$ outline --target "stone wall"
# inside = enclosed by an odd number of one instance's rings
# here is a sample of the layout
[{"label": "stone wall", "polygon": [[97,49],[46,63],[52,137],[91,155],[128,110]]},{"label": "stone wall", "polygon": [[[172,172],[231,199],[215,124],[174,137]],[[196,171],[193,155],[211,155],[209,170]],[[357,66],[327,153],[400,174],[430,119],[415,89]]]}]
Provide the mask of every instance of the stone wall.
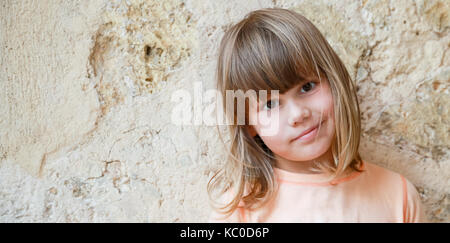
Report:
[{"label": "stone wall", "polygon": [[316,24],[345,63],[358,85],[363,129],[361,153],[364,159],[403,174],[417,186],[425,205],[429,219],[434,222],[450,222],[450,98],[449,94],[450,78],[450,3],[444,0],[348,1],[241,1],[169,0],[161,1],[127,0],[78,1],[4,0],[0,5],[0,90],[0,222],[204,222],[209,215],[206,190],[206,182],[223,163],[225,153],[214,126],[180,126],[171,124],[171,111],[177,103],[171,101],[172,92],[182,89],[192,92],[193,82],[201,82],[204,90],[214,88],[214,71],[217,47],[226,27],[239,20],[247,13],[256,9],[275,6],[291,9],[303,14]]}]

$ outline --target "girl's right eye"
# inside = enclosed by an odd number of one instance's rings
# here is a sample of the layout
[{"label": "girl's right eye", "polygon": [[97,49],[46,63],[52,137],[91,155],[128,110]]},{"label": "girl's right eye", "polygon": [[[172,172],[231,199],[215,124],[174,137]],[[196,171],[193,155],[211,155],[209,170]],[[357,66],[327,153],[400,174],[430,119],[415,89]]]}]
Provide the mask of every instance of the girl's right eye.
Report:
[{"label": "girl's right eye", "polygon": [[264,104],[263,109],[266,110],[270,110],[275,107],[277,107],[275,106],[279,103],[278,102],[277,100],[272,100],[268,101],[268,102]]}]

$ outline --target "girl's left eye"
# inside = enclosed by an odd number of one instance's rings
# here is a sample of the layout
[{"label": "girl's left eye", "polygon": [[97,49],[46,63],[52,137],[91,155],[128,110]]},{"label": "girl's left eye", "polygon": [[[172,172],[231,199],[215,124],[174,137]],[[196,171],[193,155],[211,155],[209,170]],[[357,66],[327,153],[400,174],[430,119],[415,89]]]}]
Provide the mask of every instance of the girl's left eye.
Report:
[{"label": "girl's left eye", "polygon": [[305,89],[306,91],[307,92],[308,92],[313,89],[314,89],[317,84],[314,82],[310,82],[312,81],[308,82],[304,85],[302,86],[301,90]]}]

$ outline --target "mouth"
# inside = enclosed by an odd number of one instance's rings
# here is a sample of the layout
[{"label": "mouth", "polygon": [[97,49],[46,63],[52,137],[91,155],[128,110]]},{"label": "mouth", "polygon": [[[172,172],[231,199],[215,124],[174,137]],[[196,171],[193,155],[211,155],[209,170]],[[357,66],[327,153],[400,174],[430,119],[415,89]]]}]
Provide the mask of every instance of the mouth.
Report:
[{"label": "mouth", "polygon": [[298,136],[291,140],[291,141],[300,140],[305,141],[309,140],[313,138],[317,135],[319,125],[324,123],[324,121],[322,121],[322,122],[304,131]]}]

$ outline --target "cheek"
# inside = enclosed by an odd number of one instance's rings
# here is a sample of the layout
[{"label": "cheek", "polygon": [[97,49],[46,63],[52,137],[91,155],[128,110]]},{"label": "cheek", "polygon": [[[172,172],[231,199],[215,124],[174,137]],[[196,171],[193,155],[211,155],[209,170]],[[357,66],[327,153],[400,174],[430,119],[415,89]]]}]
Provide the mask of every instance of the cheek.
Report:
[{"label": "cheek", "polygon": [[317,109],[320,114],[321,110],[323,111],[323,116],[329,119],[334,117],[334,103],[332,94],[329,86],[328,85],[324,85],[318,96],[316,98],[314,102],[310,103],[313,104],[317,105]]},{"label": "cheek", "polygon": [[334,101],[330,90],[328,86],[325,90],[324,88],[324,94],[321,99],[323,114],[322,119],[326,119],[326,124],[325,128],[329,137],[331,138],[335,132],[334,108]]},{"label": "cheek", "polygon": [[276,112],[262,112],[258,113],[258,119],[255,127],[260,137],[267,137],[268,139],[272,139],[280,137],[283,129],[283,118],[279,113],[275,111]]},{"label": "cheek", "polygon": [[264,112],[260,112],[258,115],[259,120],[256,126],[255,124],[255,129],[263,141],[271,150],[275,152],[285,143],[284,138],[282,131],[280,127],[281,118],[276,113],[268,114]]},{"label": "cheek", "polygon": [[283,151],[283,148],[285,141],[284,141],[282,136],[278,134],[277,135],[271,136],[260,136],[265,145],[272,151],[276,154],[278,154]]}]

